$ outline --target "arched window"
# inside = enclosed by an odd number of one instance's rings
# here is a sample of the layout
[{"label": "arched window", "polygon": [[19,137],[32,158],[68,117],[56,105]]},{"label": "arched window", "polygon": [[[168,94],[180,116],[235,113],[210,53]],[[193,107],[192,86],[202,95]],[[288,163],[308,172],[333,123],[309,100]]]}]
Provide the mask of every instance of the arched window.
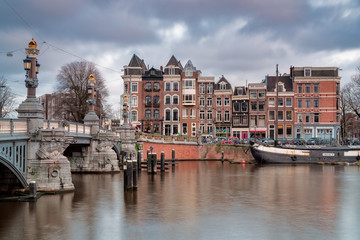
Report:
[{"label": "arched window", "polygon": [[177,109],[173,109],[173,121],[178,121],[178,110]]},{"label": "arched window", "polygon": [[178,96],[176,95],[174,95],[173,98],[173,104],[175,105],[179,104],[178,100]]},{"label": "arched window", "polygon": [[135,110],[131,112],[131,121],[133,122],[138,120],[138,116],[137,118],[138,114],[138,112]]},{"label": "arched window", "polygon": [[136,96],[132,96],[131,103],[132,106],[137,106],[138,104],[138,97]]},{"label": "arched window", "polygon": [[170,121],[171,119],[171,110],[170,109],[166,109],[165,112],[165,119],[166,121]]},{"label": "arched window", "polygon": [[165,98],[165,103],[166,105],[170,105],[171,103],[171,96],[170,95],[166,95]]}]

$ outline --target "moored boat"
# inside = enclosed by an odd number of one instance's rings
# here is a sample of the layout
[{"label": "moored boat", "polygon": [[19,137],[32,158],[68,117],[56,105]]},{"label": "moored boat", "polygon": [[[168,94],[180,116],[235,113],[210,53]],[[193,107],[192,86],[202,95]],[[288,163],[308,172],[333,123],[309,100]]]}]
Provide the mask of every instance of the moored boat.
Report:
[{"label": "moored boat", "polygon": [[347,162],[351,163],[356,162],[360,160],[360,146],[347,146],[339,147],[317,146],[267,146],[259,144],[254,144],[250,146],[251,152],[254,158],[257,163],[316,163],[323,162],[327,163],[336,162]]}]

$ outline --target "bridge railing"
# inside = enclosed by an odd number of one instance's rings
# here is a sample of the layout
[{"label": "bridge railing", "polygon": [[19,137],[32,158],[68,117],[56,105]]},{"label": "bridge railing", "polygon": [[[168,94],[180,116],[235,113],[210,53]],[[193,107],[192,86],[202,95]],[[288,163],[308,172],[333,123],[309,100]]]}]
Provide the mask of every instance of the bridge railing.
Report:
[{"label": "bridge railing", "polygon": [[[69,125],[64,127],[64,128],[68,130],[69,133],[75,134],[86,135],[90,135],[91,131],[91,127],[86,125],[82,123],[70,122]],[[44,120],[44,123],[43,128],[45,129],[49,129],[61,127],[62,121],[52,120]]]},{"label": "bridge railing", "polygon": [[27,119],[0,119],[0,134],[8,135],[21,134],[26,134],[28,130],[28,123]]}]

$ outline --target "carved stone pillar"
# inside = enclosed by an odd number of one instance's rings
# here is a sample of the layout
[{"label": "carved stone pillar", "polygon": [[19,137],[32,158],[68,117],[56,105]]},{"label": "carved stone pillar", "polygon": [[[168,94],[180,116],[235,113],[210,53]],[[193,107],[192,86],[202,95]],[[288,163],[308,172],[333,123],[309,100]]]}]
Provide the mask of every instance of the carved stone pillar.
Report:
[{"label": "carved stone pillar", "polygon": [[62,154],[72,141],[73,137],[68,135],[68,133],[62,128],[57,128],[55,129],[45,129],[37,131],[37,135],[32,138],[29,144],[29,154],[27,174],[27,182],[36,181],[39,191],[65,191],[74,190],[74,186],[72,182],[70,163],[66,157]]}]

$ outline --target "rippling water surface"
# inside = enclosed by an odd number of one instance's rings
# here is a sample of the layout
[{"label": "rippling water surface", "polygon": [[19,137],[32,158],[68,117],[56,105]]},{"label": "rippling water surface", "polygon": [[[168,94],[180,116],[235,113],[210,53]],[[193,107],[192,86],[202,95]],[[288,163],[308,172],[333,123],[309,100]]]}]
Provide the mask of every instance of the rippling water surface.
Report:
[{"label": "rippling water surface", "polygon": [[286,165],[233,165],[217,162],[181,162],[174,171],[170,171],[163,174],[149,175],[145,172],[141,173],[138,190],[133,192],[123,192],[123,174],[105,175],[101,174],[73,175],[76,191],[72,193],[42,196],[36,203],[22,202],[0,202],[0,239],[215,239],[267,239],[272,240],[287,239],[360,239],[360,168],[354,166]]}]

